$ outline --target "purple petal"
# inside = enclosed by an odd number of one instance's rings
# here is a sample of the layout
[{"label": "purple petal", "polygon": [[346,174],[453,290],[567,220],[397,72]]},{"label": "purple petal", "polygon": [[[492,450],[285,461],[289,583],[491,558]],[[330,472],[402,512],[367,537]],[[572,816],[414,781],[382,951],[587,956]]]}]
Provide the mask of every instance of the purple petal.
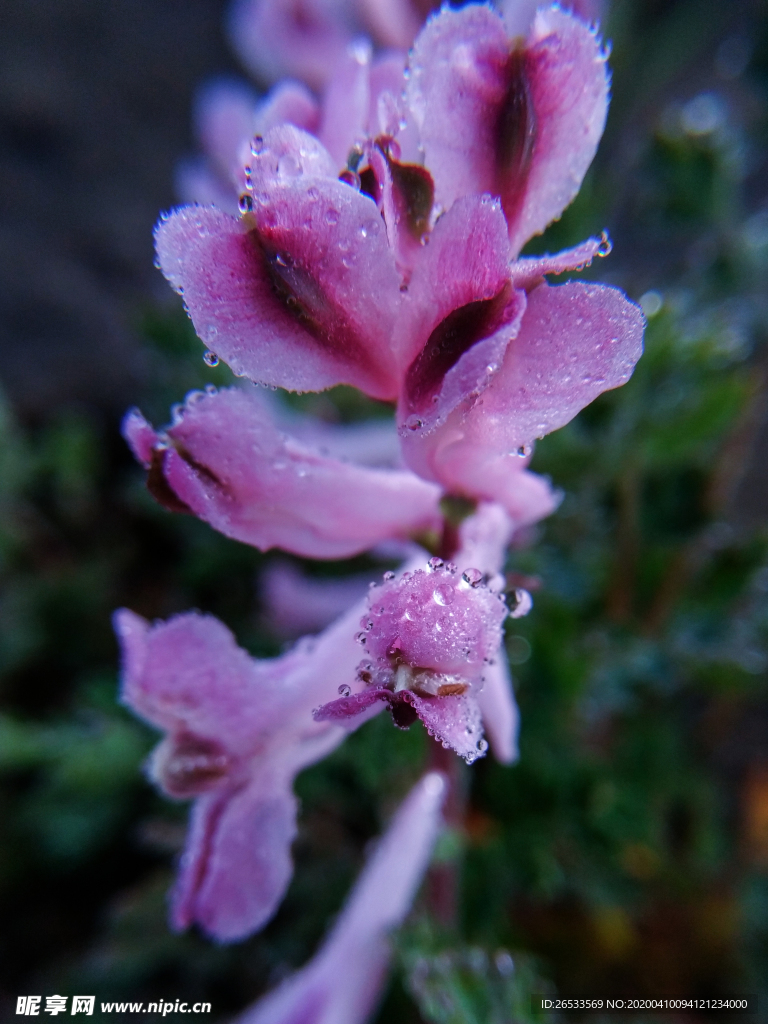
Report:
[{"label": "purple petal", "polygon": [[553,255],[546,254],[542,256],[521,258],[514,262],[510,268],[512,280],[515,287],[529,291],[540,284],[546,274],[560,274],[568,271],[581,270],[590,265],[596,256],[606,256],[610,250],[610,244],[606,234],[599,238],[591,238],[577,246]]},{"label": "purple petal", "polygon": [[305,81],[315,89],[321,89],[343,55],[351,34],[347,5],[337,0],[237,0],[231,10],[229,22],[229,35],[235,50],[248,68],[260,79],[270,81],[290,76]]},{"label": "purple petal", "polygon": [[320,140],[335,160],[339,169],[346,165],[348,156],[355,143],[362,142],[367,134],[370,103],[370,66],[372,54],[370,43],[360,40],[349,45],[337,66],[324,94],[322,119],[319,131]]},{"label": "purple petal", "polygon": [[253,215],[238,221],[212,208],[180,208],[158,225],[155,244],[164,274],[183,296],[198,334],[236,373],[291,390],[321,390],[339,383],[353,384],[374,397],[390,399],[398,388],[389,343],[393,319],[399,300],[399,281],[380,216],[370,199],[340,182],[300,178],[270,191],[266,202],[255,206]]},{"label": "purple petal", "polygon": [[459,677],[469,683],[481,677],[485,659],[493,657],[501,642],[502,624],[507,613],[504,603],[484,586],[473,586],[448,566],[416,570],[384,583],[371,592],[369,622],[365,637],[365,650],[369,656],[382,662],[393,659],[395,668],[406,665],[416,671],[425,670]]},{"label": "purple petal", "polygon": [[255,92],[243,83],[224,80],[218,80],[206,84],[200,91],[196,100],[194,115],[196,133],[204,151],[222,178],[227,181],[236,180],[241,146],[244,140],[248,140],[254,131],[257,100]]},{"label": "purple petal", "polygon": [[[440,527],[440,489],[407,471],[369,468],[335,459],[277,430],[266,409],[255,397],[235,388],[212,394],[194,393],[188,400],[177,423],[166,431],[171,443],[155,447],[150,465],[149,488],[163,502],[162,482],[181,504],[225,535],[265,550],[276,547],[311,558],[340,558],[359,553],[386,539],[402,539]],[[126,428],[146,448],[146,435],[137,422],[137,413],[131,413]]]},{"label": "purple petal", "polygon": [[274,87],[256,110],[255,121],[252,134],[256,132],[263,136],[273,128],[285,124],[289,124],[314,134],[318,128],[320,117],[319,106],[312,94],[301,82],[291,81],[283,81]]},{"label": "purple petal", "polygon": [[[499,5],[502,12],[507,30],[510,37],[520,36],[527,37],[534,21],[538,8],[548,6],[539,0],[503,0]],[[603,7],[601,0],[564,0],[557,6],[575,14],[588,24],[599,20]]]},{"label": "purple petal", "polygon": [[509,348],[503,366],[483,396],[483,404],[475,407],[465,416],[464,427],[468,441],[487,451],[510,452],[564,425],[603,391],[620,386],[628,380],[641,353],[644,319],[640,309],[616,289],[596,284],[570,282],[560,286],[541,285],[528,294],[528,304],[519,335]]},{"label": "purple petal", "polygon": [[284,779],[281,783],[269,775],[257,777],[244,789],[219,797],[202,797],[194,808],[188,843],[182,858],[180,874],[172,895],[172,921],[175,928],[182,930],[196,923],[221,942],[237,941],[261,927],[271,918],[283,897],[293,871],[290,848],[296,833],[297,802]]},{"label": "purple petal", "polygon": [[518,757],[519,714],[512,686],[506,654],[502,648],[496,658],[486,669],[484,686],[475,696],[491,746],[495,759],[503,764],[510,764],[516,761]]},{"label": "purple petal", "polygon": [[595,35],[582,22],[556,9],[538,12],[526,49],[514,48],[500,17],[487,6],[468,5],[457,12],[445,9],[425,27],[414,45],[408,89],[409,103],[419,127],[428,165],[436,180],[438,202],[448,209],[461,196],[484,193],[500,196],[508,219],[512,252],[518,252],[525,241],[557,217],[573,198],[594,155],[606,119],[608,83],[604,56]]},{"label": "purple petal", "polygon": [[365,1024],[377,1003],[384,980],[390,954],[388,934],[405,919],[429,861],[441,820],[440,813],[446,790],[444,776],[431,772],[417,784],[401,806],[359,879],[333,929],[318,952],[308,964],[238,1018],[237,1024]]},{"label": "purple petal", "polygon": [[290,694],[284,691],[284,677],[297,661],[295,653],[274,661],[256,662],[238,645],[230,631],[215,618],[194,613],[180,615],[150,628],[144,620],[127,610],[120,610],[115,617],[115,628],[124,652],[121,700],[153,725],[171,732],[218,740],[225,737],[227,750],[239,758],[248,754],[274,732],[276,721],[283,717],[290,706]]},{"label": "purple petal", "polygon": [[391,702],[393,698],[392,692],[382,687],[371,687],[360,692],[328,702],[315,710],[313,714],[315,721],[320,722],[326,721],[343,723],[348,719],[353,718],[373,707],[378,701]]},{"label": "purple petal", "polygon": [[417,5],[410,0],[357,0],[361,15],[373,36],[381,45],[406,51],[411,45],[421,25],[422,17]]},{"label": "purple petal", "polygon": [[480,708],[477,698],[472,691],[461,695],[440,697],[424,697],[411,693],[404,693],[402,698],[412,705],[431,736],[444,746],[452,749],[470,764],[483,755],[489,745],[483,740],[483,728]]},{"label": "purple petal", "polygon": [[517,333],[525,306],[525,295],[512,289],[509,276],[506,224],[498,203],[478,196],[462,199],[438,221],[425,251],[416,265],[403,306],[395,342],[398,358],[407,371],[397,415],[406,435],[415,431],[422,437],[435,430],[460,403],[476,401],[500,367],[509,342]]},{"label": "purple petal", "polygon": [[315,578],[307,575],[291,562],[278,561],[270,564],[262,574],[260,590],[265,607],[267,620],[272,628],[283,637],[294,637],[317,632],[326,626],[355,603],[362,600],[368,592],[370,574],[358,574],[341,578]]}]

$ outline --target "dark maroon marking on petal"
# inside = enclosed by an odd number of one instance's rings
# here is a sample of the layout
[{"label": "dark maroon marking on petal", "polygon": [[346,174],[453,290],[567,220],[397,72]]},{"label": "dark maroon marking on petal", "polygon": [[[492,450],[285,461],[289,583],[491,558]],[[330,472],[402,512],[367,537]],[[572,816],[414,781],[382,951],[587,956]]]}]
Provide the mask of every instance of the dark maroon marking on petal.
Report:
[{"label": "dark maroon marking on petal", "polygon": [[260,227],[249,231],[245,237],[253,249],[255,258],[259,260],[278,304],[290,316],[325,350],[359,366],[371,367],[371,361],[360,342],[355,330],[349,322],[346,311],[338,307],[328,296],[313,274],[284,247],[274,243]]},{"label": "dark maroon marking on petal", "polygon": [[161,757],[156,769],[158,780],[170,795],[181,798],[197,796],[214,788],[227,776],[231,766],[230,761],[223,747],[215,741],[190,734],[182,734],[172,738],[170,750]]},{"label": "dark maroon marking on petal", "polygon": [[183,461],[199,475],[204,477],[207,481],[226,491],[227,487],[219,477],[210,469],[195,459],[187,449],[173,438],[171,439],[174,449]]},{"label": "dark maroon marking on petal", "polygon": [[415,708],[405,699],[390,701],[390,710],[394,724],[400,729],[407,730],[419,717]]},{"label": "dark maroon marking on petal", "polygon": [[193,514],[191,508],[179,498],[167,482],[164,472],[164,464],[168,449],[154,449],[147,475],[146,484],[148,491],[157,502],[169,511],[184,514]]},{"label": "dark maroon marking on petal", "polygon": [[510,53],[506,69],[508,84],[504,100],[499,110],[495,126],[497,187],[508,219],[515,214],[524,194],[534,149],[537,125],[526,62],[526,51],[522,48],[517,48]]},{"label": "dark maroon marking on petal", "polygon": [[415,240],[419,241],[429,228],[429,220],[434,200],[434,182],[430,173],[423,167],[413,164],[401,164],[387,156],[387,160],[397,201],[409,231]]},{"label": "dark maroon marking on petal", "polygon": [[366,166],[363,170],[359,172],[360,186],[360,191],[371,198],[375,202],[377,202],[379,188],[374,171],[370,166]]},{"label": "dark maroon marking on petal", "polygon": [[494,334],[509,319],[504,315],[512,294],[511,284],[506,283],[495,297],[469,303],[452,311],[432,332],[426,344],[407,371],[405,386],[409,407],[415,410],[423,409],[439,391],[445,375],[474,344]]}]

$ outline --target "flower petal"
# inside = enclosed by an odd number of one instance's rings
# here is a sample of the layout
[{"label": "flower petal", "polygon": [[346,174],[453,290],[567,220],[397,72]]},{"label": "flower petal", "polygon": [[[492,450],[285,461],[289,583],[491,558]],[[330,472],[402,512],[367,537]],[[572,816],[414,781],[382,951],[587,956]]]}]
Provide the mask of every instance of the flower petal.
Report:
[{"label": "flower petal", "polygon": [[506,654],[502,648],[498,655],[485,671],[485,685],[475,696],[481,712],[484,726],[490,740],[491,748],[496,760],[503,764],[513,764],[518,758],[519,713],[512,686]]},{"label": "flower petal", "polygon": [[115,628],[124,652],[121,700],[153,725],[173,733],[182,733],[216,741],[226,738],[226,751],[243,758],[264,738],[271,735],[291,705],[292,694],[285,688],[285,678],[300,661],[293,651],[283,659],[257,662],[238,646],[230,631],[214,617],[190,612],[151,627],[133,612],[123,609],[115,614]]},{"label": "flower petal", "polygon": [[220,942],[237,941],[258,929],[271,918],[283,897],[293,871],[290,847],[296,833],[297,801],[290,789],[290,783],[268,775],[257,777],[241,790],[221,796],[202,797],[194,808],[188,844],[182,859],[180,875],[172,895],[172,924],[181,931],[195,922]]},{"label": "flower petal", "polygon": [[307,965],[237,1019],[240,1024],[365,1024],[378,1001],[390,954],[387,935],[406,918],[421,879],[428,865],[440,824],[440,812],[447,789],[444,777],[437,773],[429,773],[417,784],[401,806],[355,886],[346,905],[320,950]]},{"label": "flower petal", "polygon": [[[440,489],[407,471],[370,468],[335,459],[277,430],[266,408],[255,397],[235,388],[212,394],[192,393],[177,422],[166,431],[171,443],[159,442],[145,464],[150,466],[149,488],[163,501],[157,483],[164,484],[181,504],[225,535],[265,550],[276,547],[312,558],[341,558],[357,554],[386,539],[405,539],[440,526]],[[147,437],[137,422],[137,413],[131,413],[126,423],[126,435],[139,437],[144,452]]]},{"label": "flower petal", "polygon": [[342,55],[350,36],[348,4],[340,0],[237,0],[229,14],[229,36],[235,50],[248,68],[261,80],[274,81],[287,76],[301,79],[317,90],[323,87]]},{"label": "flower petal", "polygon": [[525,295],[512,289],[509,275],[506,224],[500,206],[486,197],[469,197],[459,200],[449,212],[438,220],[425,251],[416,264],[395,335],[395,346],[399,362],[407,370],[397,415],[406,435],[414,430],[423,436],[437,428],[461,402],[474,401],[487,386],[499,368],[510,340],[516,336],[525,305]]},{"label": "flower petal", "polygon": [[488,451],[510,452],[566,424],[601,393],[626,383],[641,353],[644,319],[640,309],[617,289],[601,285],[573,281],[559,286],[540,285],[528,295],[528,304],[519,335],[508,349],[502,368],[484,394],[483,401],[468,412],[463,424],[467,440]]},{"label": "flower petal", "polygon": [[300,81],[282,81],[272,89],[257,108],[253,130],[263,136],[273,128],[285,124],[289,124],[314,134],[319,126],[320,112],[318,104],[312,94]]},{"label": "flower petal", "polygon": [[254,131],[258,97],[250,87],[240,82],[227,80],[216,80],[205,84],[196,97],[194,118],[197,136],[204,151],[215,167],[219,175],[226,181],[237,180],[237,168],[242,142],[250,138]]},{"label": "flower petal", "polygon": [[370,103],[370,70],[372,50],[367,40],[358,40],[347,47],[343,56],[339,61],[324,93],[322,119],[319,131],[319,139],[334,158],[340,170],[346,165],[348,156],[354,144],[362,142],[367,135]]},{"label": "flower petal", "polygon": [[156,229],[157,252],[164,274],[183,295],[199,337],[238,374],[292,390],[321,390],[339,383],[352,384],[376,398],[394,398],[397,387],[390,347],[390,333],[399,298],[399,281],[379,213],[370,199],[338,181],[301,178],[269,191],[265,201],[254,206],[254,216],[239,221],[214,209],[193,207],[177,210]]},{"label": "flower petal", "polygon": [[435,178],[438,202],[447,208],[463,195],[486,193],[501,197],[508,221],[512,251],[517,253],[527,239],[543,230],[572,200],[595,153],[604,125],[607,108],[608,82],[604,55],[593,32],[584,23],[555,8],[538,13],[525,50],[510,41],[501,18],[489,7],[471,4],[457,11],[445,9],[425,27],[414,45],[407,96],[420,130],[427,165]]}]

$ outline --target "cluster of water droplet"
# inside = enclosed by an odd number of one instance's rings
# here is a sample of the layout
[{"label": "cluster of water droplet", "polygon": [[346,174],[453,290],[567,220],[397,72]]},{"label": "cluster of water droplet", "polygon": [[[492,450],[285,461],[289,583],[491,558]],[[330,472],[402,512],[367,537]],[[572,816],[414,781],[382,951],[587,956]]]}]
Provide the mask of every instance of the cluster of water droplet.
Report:
[{"label": "cluster of water droplet", "polygon": [[482,572],[474,567],[459,573],[455,565],[433,557],[426,567],[397,576],[391,572],[385,574],[383,584],[371,590],[368,613],[360,620],[361,629],[356,638],[370,657],[358,667],[358,677],[367,684],[398,690],[407,688],[426,696],[439,696],[463,692],[468,686],[481,684],[484,666],[494,659],[502,640],[502,626],[507,610],[503,597],[487,586]]}]

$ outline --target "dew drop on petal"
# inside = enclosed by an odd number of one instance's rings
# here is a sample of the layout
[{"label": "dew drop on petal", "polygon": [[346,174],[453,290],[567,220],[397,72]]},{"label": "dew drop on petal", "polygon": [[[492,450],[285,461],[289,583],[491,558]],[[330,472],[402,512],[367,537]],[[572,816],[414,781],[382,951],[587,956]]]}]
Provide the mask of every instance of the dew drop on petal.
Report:
[{"label": "dew drop on petal", "polygon": [[203,354],[203,359],[207,366],[212,367],[210,368],[216,367],[219,363],[219,358],[213,351],[208,350]]},{"label": "dew drop on petal", "polygon": [[343,684],[338,687],[338,694],[342,697],[346,697],[350,696],[351,692],[351,688],[348,684]]},{"label": "dew drop on petal", "polygon": [[367,637],[365,632],[358,632],[355,637],[355,639],[359,644],[364,645],[366,642]]},{"label": "dew drop on petal", "polygon": [[261,135],[255,135],[251,142],[251,153],[256,156],[262,153],[265,147],[264,140]]},{"label": "dew drop on petal", "polygon": [[483,577],[483,573],[477,568],[467,568],[462,575],[462,579],[473,588],[478,587],[482,581]]},{"label": "dew drop on petal", "polygon": [[428,563],[428,567],[431,571],[435,571],[443,567],[444,563],[443,559],[436,556],[430,559]]},{"label": "dew drop on petal", "polygon": [[395,579],[396,574],[392,571],[388,571],[383,574],[383,579],[386,581],[390,581]]},{"label": "dew drop on petal", "polygon": [[454,588],[449,584],[441,584],[433,591],[433,598],[436,603],[442,606],[450,605],[454,601],[455,593]]},{"label": "dew drop on petal", "polygon": [[253,208],[253,199],[251,195],[247,193],[243,193],[239,198],[238,205],[240,212],[244,214],[251,212]]}]

